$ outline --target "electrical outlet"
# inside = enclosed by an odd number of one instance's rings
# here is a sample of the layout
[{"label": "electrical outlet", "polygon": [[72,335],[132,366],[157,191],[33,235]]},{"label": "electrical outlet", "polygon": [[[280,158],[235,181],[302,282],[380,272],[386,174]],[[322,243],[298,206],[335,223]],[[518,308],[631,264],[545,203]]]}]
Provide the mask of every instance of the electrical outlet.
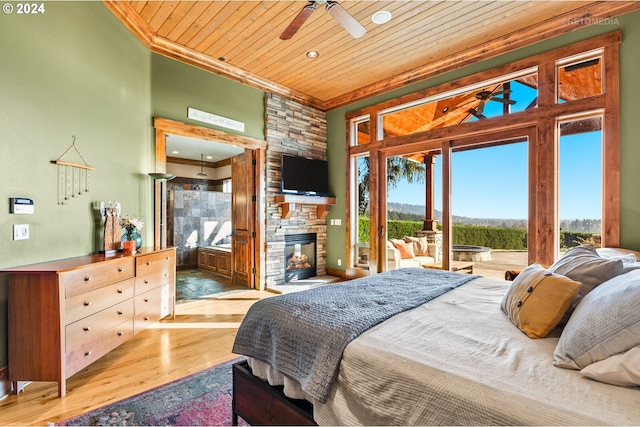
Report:
[{"label": "electrical outlet", "polygon": [[335,225],[341,225],[341,219],[337,218],[339,219],[335,219]]},{"label": "electrical outlet", "polygon": [[25,240],[29,239],[29,225],[27,224],[14,224],[13,229],[13,240]]},{"label": "electrical outlet", "polygon": [[339,267],[340,265],[341,267],[342,261],[341,259],[337,259],[337,263]]}]

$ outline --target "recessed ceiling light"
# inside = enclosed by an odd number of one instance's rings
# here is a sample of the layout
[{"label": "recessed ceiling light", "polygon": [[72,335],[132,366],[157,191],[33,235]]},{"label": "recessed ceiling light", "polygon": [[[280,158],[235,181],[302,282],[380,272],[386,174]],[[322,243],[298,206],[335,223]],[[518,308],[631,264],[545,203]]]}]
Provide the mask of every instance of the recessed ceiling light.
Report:
[{"label": "recessed ceiling light", "polygon": [[384,11],[379,11],[373,14],[372,19],[372,21],[376,24],[382,24],[386,23],[390,20],[392,16],[390,12],[386,11],[382,10]]},{"label": "recessed ceiling light", "polygon": [[308,51],[306,54],[307,57],[313,59],[319,57],[319,52],[317,51]]},{"label": "recessed ceiling light", "polygon": [[206,156],[207,159],[211,160],[213,157],[209,155],[210,156]]},{"label": "recessed ceiling light", "polygon": [[179,154],[179,151],[174,151],[176,150],[172,151],[172,154]]}]

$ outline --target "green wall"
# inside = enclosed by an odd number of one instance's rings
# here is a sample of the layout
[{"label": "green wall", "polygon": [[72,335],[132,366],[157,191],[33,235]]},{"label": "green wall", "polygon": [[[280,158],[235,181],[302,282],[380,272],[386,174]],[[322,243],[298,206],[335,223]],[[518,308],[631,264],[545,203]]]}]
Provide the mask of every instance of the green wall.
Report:
[{"label": "green wall", "polygon": [[[0,24],[0,201],[4,206],[0,213],[0,268],[88,254],[98,250],[99,217],[95,213],[95,204],[102,200],[119,200],[125,213],[150,216],[150,183],[144,178],[151,163],[149,141],[152,129],[147,125],[151,110],[149,78],[151,54],[100,2],[46,2],[46,13],[39,15],[1,14]],[[71,199],[67,205],[58,205],[58,167],[52,164],[71,146],[73,134],[76,138],[76,145],[88,163],[96,168],[90,175],[90,192]],[[6,366],[7,300],[6,275],[0,275],[0,366]],[[29,197],[35,200],[35,213],[31,215],[9,215],[8,199],[15,196]],[[13,224],[30,224],[30,240],[13,241]],[[79,156],[64,157],[73,162],[83,162]]]},{"label": "green wall", "polygon": [[[327,268],[344,269],[344,262],[346,255],[346,210],[347,202],[345,198],[346,182],[343,168],[346,163],[346,134],[345,113],[457,79],[579,41],[617,30],[622,30],[623,40],[620,51],[621,117],[621,246],[640,251],[640,193],[635,189],[640,181],[640,169],[637,165],[640,154],[640,126],[637,119],[640,113],[640,81],[637,76],[637,71],[640,67],[640,12],[634,12],[602,25],[596,25],[570,33],[485,61],[480,62],[395,91],[331,111],[327,114],[328,144],[327,152],[330,168],[330,183],[331,193],[337,195],[337,203],[331,210],[327,220],[338,218],[342,220],[342,226],[328,226],[327,251]],[[343,260],[342,266],[338,266],[338,259]]]},{"label": "green wall", "polygon": [[240,133],[235,131],[210,125],[187,118],[187,111],[189,107],[204,111],[245,123],[245,131],[242,135],[264,140],[264,92],[259,90],[206,71],[173,60],[160,55],[154,54],[152,58],[152,107],[154,117],[161,117],[205,127],[215,128],[230,133]]},{"label": "green wall", "polygon": [[[45,14],[35,15],[0,14],[0,196],[6,206],[0,213],[0,268],[4,268],[94,253],[100,249],[102,228],[96,208],[100,201],[119,200],[124,215],[142,215],[146,220],[143,236],[145,242],[153,243],[153,182],[147,174],[155,168],[153,117],[157,116],[200,125],[208,125],[186,119],[187,106],[244,122],[246,136],[264,139],[264,99],[261,91],[150,52],[101,2],[79,1],[75,2],[45,2]],[[76,145],[88,163],[93,166],[90,191],[64,205],[58,205],[58,168],[50,162],[59,158],[72,143],[72,135],[76,135]],[[0,368],[7,365],[7,277],[0,273]],[[35,200],[35,215],[9,215],[8,199],[15,196],[29,197]],[[30,240],[13,241],[13,224],[30,224]],[[68,160],[81,163],[81,158],[72,156]]]}]

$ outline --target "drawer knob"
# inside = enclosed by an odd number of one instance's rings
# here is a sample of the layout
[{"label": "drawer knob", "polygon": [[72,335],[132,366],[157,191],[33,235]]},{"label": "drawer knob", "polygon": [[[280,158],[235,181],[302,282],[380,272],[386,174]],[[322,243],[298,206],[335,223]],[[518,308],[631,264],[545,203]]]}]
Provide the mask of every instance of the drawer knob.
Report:
[{"label": "drawer knob", "polygon": [[117,314],[118,313],[120,315],[124,314],[123,313],[123,311],[122,310],[118,310]]},{"label": "drawer knob", "polygon": [[150,320],[149,319],[149,317],[145,316],[144,319],[146,321]]},{"label": "drawer knob", "polygon": [[123,267],[119,267],[118,270],[120,272],[122,272],[124,270]]},{"label": "drawer knob", "polygon": [[85,301],[84,304],[84,306],[90,306],[92,302],[89,300],[90,301]]},{"label": "drawer knob", "polygon": [[118,331],[118,336],[123,336],[124,335],[124,331]]},{"label": "drawer knob", "polygon": [[88,326],[86,326],[82,328],[84,329],[82,330],[86,331],[90,331],[92,329]]},{"label": "drawer knob", "polygon": [[92,353],[91,349],[90,351],[85,352],[84,356],[85,355],[86,356],[90,356]]},{"label": "drawer knob", "polygon": [[149,302],[149,299],[148,298],[144,298],[144,302]]},{"label": "drawer knob", "polygon": [[91,280],[93,278],[90,276],[86,276],[84,279],[85,282],[87,282]]},{"label": "drawer knob", "polygon": [[149,261],[148,260],[146,264],[148,265],[151,265],[151,262]]},{"label": "drawer knob", "polygon": [[122,294],[123,293],[123,289],[117,289],[117,293]]},{"label": "drawer knob", "polygon": [[147,280],[146,278],[144,281],[145,284],[148,284],[149,282],[148,278]]}]

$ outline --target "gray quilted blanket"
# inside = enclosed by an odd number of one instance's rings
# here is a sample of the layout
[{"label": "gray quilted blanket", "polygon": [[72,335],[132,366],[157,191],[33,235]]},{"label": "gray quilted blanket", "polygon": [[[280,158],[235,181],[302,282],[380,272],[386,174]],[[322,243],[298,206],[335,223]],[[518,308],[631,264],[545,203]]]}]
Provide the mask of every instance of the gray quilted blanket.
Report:
[{"label": "gray quilted blanket", "polygon": [[343,351],[347,344],[362,333],[394,315],[421,305],[479,276],[476,276],[422,268],[408,268],[396,270],[336,284],[294,293],[286,294],[258,301],[250,308],[239,329],[233,347],[233,353],[249,356],[268,363],[283,374],[299,382],[303,390],[320,402],[325,402],[337,373]]}]

